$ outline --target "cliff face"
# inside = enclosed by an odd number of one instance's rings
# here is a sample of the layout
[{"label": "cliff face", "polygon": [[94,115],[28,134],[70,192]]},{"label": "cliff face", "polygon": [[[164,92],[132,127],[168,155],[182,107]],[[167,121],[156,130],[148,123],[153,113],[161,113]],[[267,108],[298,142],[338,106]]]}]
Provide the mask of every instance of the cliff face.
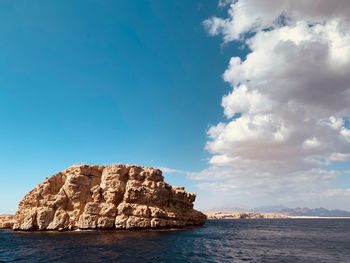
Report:
[{"label": "cliff face", "polygon": [[161,170],[136,166],[122,165],[101,166],[75,165],[47,179],[26,195],[20,203],[15,216],[15,222],[13,228],[17,230],[61,230],[84,229],[123,229],[180,227],[198,225],[203,225],[206,219],[205,215],[193,209],[193,204],[196,194],[186,193],[182,187],[173,187],[164,182]]}]

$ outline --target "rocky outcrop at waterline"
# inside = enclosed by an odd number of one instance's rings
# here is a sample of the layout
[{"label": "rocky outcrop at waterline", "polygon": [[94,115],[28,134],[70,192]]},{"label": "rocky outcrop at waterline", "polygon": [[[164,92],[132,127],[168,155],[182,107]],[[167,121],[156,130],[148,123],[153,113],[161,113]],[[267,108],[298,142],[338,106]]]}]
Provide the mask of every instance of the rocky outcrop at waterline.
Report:
[{"label": "rocky outcrop at waterline", "polygon": [[12,229],[15,222],[15,216],[13,215],[0,215],[0,229]]},{"label": "rocky outcrop at waterline", "polygon": [[74,165],[48,178],[31,191],[20,201],[13,226],[14,230],[63,230],[86,229],[134,229],[157,228],[178,228],[188,226],[198,226],[204,224],[206,216],[192,208],[196,195],[185,191],[183,187],[173,187],[163,181],[162,170],[130,165],[112,165],[108,166]]}]

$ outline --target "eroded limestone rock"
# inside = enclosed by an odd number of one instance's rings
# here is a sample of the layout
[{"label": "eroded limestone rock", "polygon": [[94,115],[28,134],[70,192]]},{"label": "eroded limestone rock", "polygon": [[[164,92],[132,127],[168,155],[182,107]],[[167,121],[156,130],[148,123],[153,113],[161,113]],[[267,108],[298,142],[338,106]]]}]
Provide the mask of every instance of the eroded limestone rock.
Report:
[{"label": "eroded limestone rock", "polygon": [[13,228],[13,226],[15,222],[15,216],[13,215],[0,215],[0,229],[9,229]]},{"label": "eroded limestone rock", "polygon": [[48,178],[26,195],[20,203],[15,217],[14,230],[61,230],[84,229],[115,229],[155,228],[178,227],[203,225],[206,219],[205,215],[193,209],[193,203],[195,199],[195,194],[185,192],[184,187],[173,187],[163,181],[162,171],[158,169],[126,165],[95,166],[87,165],[74,165]]}]

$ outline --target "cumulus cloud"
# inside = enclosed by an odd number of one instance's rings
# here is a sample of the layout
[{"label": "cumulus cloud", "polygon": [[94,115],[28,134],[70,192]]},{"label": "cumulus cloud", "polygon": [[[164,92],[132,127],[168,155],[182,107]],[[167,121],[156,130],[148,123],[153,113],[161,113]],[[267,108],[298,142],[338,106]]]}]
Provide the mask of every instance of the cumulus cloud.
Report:
[{"label": "cumulus cloud", "polygon": [[232,57],[223,77],[232,87],[232,91],[222,97],[222,107],[227,120],[209,128],[206,149],[212,154],[208,169],[192,174],[193,179],[199,180],[202,188],[221,190],[233,194],[242,191],[246,193],[246,197],[259,198],[263,197],[271,202],[275,200],[308,200],[325,195],[327,191],[337,192],[332,185],[335,177],[342,173],[333,171],[333,164],[350,160],[350,131],[344,123],[350,114],[350,2],[346,0],[311,0],[307,1],[297,0],[240,0],[236,1],[221,1],[219,6],[227,6],[229,15],[225,18],[213,17],[203,22],[210,35],[221,35],[224,42],[241,41],[250,52],[245,58]]}]

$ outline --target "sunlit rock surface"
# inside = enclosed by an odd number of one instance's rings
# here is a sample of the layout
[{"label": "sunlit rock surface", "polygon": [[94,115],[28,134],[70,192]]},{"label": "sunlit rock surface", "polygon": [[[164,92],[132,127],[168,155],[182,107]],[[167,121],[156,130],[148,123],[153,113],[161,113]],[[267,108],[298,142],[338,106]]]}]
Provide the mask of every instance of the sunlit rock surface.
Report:
[{"label": "sunlit rock surface", "polygon": [[13,228],[13,226],[15,222],[15,216],[13,215],[0,215],[0,229],[9,229]]},{"label": "sunlit rock surface", "polygon": [[191,226],[203,225],[207,217],[203,214],[193,209],[193,204],[195,200],[195,194],[185,192],[184,187],[173,187],[163,181],[162,170],[150,168],[128,165],[93,166],[89,165],[74,165],[45,180],[25,196],[20,202],[15,217],[14,230],[63,230],[86,229],[133,229],[156,228],[176,228]]}]

